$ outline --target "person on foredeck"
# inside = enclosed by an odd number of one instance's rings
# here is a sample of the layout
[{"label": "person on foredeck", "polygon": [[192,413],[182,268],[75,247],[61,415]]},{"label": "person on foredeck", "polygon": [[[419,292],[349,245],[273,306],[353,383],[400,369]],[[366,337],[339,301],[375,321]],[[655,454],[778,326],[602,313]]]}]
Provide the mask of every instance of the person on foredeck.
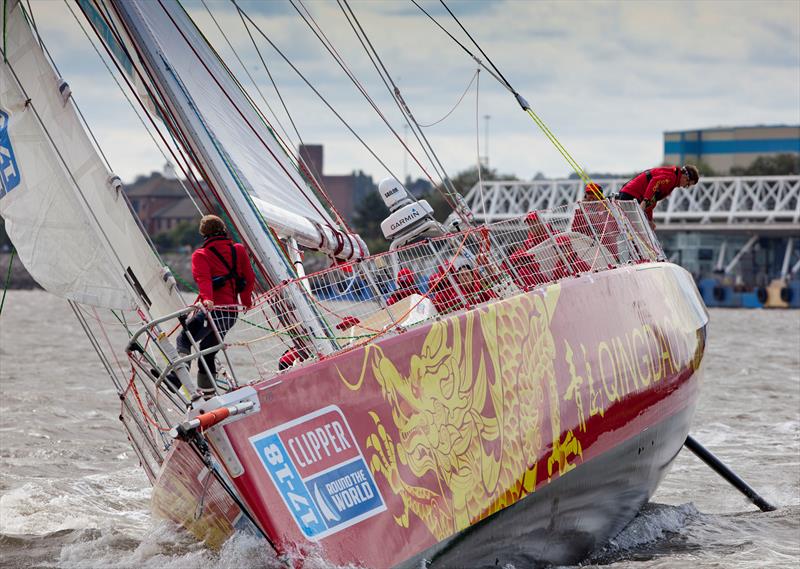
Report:
[{"label": "person on foredeck", "polygon": [[[255,282],[255,276],[245,247],[230,240],[223,220],[216,215],[205,215],[200,222],[199,231],[204,240],[203,245],[192,254],[191,264],[193,276],[199,290],[198,304],[203,306],[211,317],[219,335],[222,339],[238,320],[239,304],[248,310],[252,305],[252,294]],[[177,350],[182,357],[191,353],[192,345],[187,330],[201,350],[217,345],[218,340],[206,318],[206,312],[198,311],[186,324],[177,339]],[[215,352],[202,356],[210,375],[199,361],[197,381],[199,390],[204,397],[214,396],[216,377]]]},{"label": "person on foredeck", "polygon": [[[586,185],[583,199],[579,201],[570,224],[569,230],[585,234],[589,236],[593,236],[592,229],[595,228],[589,226],[589,220],[587,220],[587,216],[594,218],[594,213],[598,210],[593,202],[598,202],[603,200],[604,196],[602,188],[594,182]],[[596,221],[592,218],[592,222]]]},{"label": "person on foredeck", "polygon": [[467,308],[485,302],[498,297],[491,289],[485,288],[480,277],[467,258],[458,257],[444,269],[440,267],[429,278],[429,295],[433,293],[431,299],[438,312],[442,314],[465,308],[465,302]]},{"label": "person on foredeck", "polygon": [[547,283],[549,279],[544,274],[535,254],[531,252],[532,248],[546,241],[549,237],[548,228],[540,218],[537,212],[529,212],[524,220],[528,229],[524,242],[510,253],[508,259],[510,266],[510,273],[519,287],[527,290],[539,285]]},{"label": "person on foredeck", "polygon": [[669,196],[676,187],[687,188],[696,184],[699,180],[699,171],[694,165],[684,165],[683,167],[677,166],[669,166],[650,169],[640,173],[625,184],[619,191],[618,200],[635,200],[641,204],[650,223],[651,228],[655,229],[653,218],[653,213],[657,203]]},{"label": "person on foredeck", "polygon": [[409,269],[405,267],[399,270],[396,277],[397,289],[391,294],[387,300],[387,305],[391,306],[403,299],[415,294],[420,295],[421,293],[416,284],[414,273]]},{"label": "person on foredeck", "polygon": [[592,268],[577,252],[574,248],[571,237],[567,234],[561,234],[555,237],[555,244],[559,249],[555,267],[552,273],[554,279],[558,280],[570,276],[576,276],[582,273],[590,272]]}]

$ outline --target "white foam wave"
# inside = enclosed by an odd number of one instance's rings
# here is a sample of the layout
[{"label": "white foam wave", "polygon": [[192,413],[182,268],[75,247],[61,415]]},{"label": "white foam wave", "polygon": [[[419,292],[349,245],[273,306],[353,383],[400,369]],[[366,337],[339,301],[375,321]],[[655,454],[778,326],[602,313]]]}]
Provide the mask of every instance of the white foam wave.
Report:
[{"label": "white foam wave", "polygon": [[603,550],[604,553],[630,551],[663,539],[668,535],[679,533],[699,515],[697,508],[691,503],[678,506],[671,506],[650,503],[646,505],[624,530],[609,542]]},{"label": "white foam wave", "polygon": [[91,528],[122,527],[131,528],[142,527],[149,517],[148,507],[150,488],[139,468],[128,468],[121,471],[106,473],[98,473],[75,479],[34,479],[3,494],[0,498],[0,534],[40,536],[63,530],[77,530]]},{"label": "white foam wave", "polygon": [[[212,551],[206,548],[187,533],[169,522],[155,522],[143,537],[133,540],[115,531],[102,532],[91,539],[68,544],[62,547],[57,565],[61,569],[129,569],[133,567],[141,569],[194,569],[198,567],[212,567],[216,569],[238,569],[249,568],[270,569],[283,569],[287,566],[280,562],[263,539],[238,532],[228,540],[219,551]],[[316,551],[302,558],[302,566],[306,569],[341,569],[327,561]],[[292,557],[297,562],[300,557]]]}]

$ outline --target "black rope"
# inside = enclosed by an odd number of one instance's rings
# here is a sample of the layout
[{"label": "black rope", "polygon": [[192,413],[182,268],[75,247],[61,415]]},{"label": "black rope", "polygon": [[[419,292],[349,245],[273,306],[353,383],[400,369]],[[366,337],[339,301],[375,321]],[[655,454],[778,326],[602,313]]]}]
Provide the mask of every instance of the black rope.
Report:
[{"label": "black rope", "polygon": [[439,28],[470,56],[474,60],[499,82],[502,85],[516,96],[518,95],[509,84],[502,78],[497,75],[493,70],[489,68],[462,43],[456,38],[445,28],[427,11],[415,0],[410,1],[416,6]]},{"label": "black rope", "polygon": [[489,63],[510,91],[517,93],[516,92],[500,71],[471,35],[461,23],[456,16],[450,9],[443,0],[440,0],[440,2],[467,36],[478,49],[483,56]]},{"label": "black rope", "polygon": [[393,177],[398,178],[392,171],[378,156],[371,148],[355,131],[347,122],[333,107],[327,100],[309,81],[278,47],[277,47],[265,33],[252,19],[248,14],[241,9],[235,0],[231,0],[232,3],[261,36],[278,54],[315,94],[348,130],[367,150],[378,163]]},{"label": "black rope", "polygon": [[[353,27],[349,17],[342,7],[342,1],[361,34],[353,28],[362,45],[375,66],[370,49],[386,77],[386,80],[376,66],[377,71],[396,103],[418,142],[436,170],[441,180],[445,191],[439,190],[448,203],[462,220],[465,224],[470,225],[466,204],[459,200],[459,195],[442,164],[429,141],[419,126],[410,109],[403,99],[398,86],[395,83],[369,38],[346,0],[337,0],[349,24]],[[366,40],[369,50],[364,44]],[[386,83],[387,78],[391,86]],[[431,150],[429,155],[427,149]]]}]

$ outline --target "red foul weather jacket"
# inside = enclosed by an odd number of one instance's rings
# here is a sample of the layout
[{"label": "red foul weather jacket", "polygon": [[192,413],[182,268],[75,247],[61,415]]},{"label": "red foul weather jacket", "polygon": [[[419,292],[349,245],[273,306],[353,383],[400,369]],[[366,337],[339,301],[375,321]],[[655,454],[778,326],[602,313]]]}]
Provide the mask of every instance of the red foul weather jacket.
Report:
[{"label": "red foul weather jacket", "polygon": [[[192,273],[199,290],[200,300],[212,300],[217,305],[241,304],[249,308],[252,304],[252,293],[255,280],[255,276],[249,261],[247,251],[243,245],[232,242],[227,236],[215,236],[207,239],[202,247],[195,251],[192,256]],[[212,281],[213,277],[223,277],[229,274],[232,263],[232,249],[235,250],[236,262],[235,269],[238,276],[244,279],[244,288],[237,296],[236,287],[236,278],[228,278],[220,288],[214,289]],[[225,265],[217,254],[225,260]]]},{"label": "red foul weather jacket", "polygon": [[637,175],[623,186],[620,191],[632,196],[642,204],[648,219],[652,220],[654,210],[656,202],[664,199],[679,185],[681,174],[681,168],[676,166],[649,169]]}]

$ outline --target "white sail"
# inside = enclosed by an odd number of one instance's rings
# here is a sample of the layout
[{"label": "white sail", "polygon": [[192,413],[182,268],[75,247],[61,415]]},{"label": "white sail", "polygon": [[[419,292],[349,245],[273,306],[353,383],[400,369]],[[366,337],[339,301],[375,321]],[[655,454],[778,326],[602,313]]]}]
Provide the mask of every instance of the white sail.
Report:
[{"label": "white sail", "polygon": [[[279,249],[256,233],[270,233],[264,223],[280,238],[293,238],[303,247],[325,251],[341,259],[361,258],[369,252],[360,236],[341,230],[298,172],[297,167],[284,151],[236,81],[229,74],[181,6],[173,0],[146,2],[77,0],[84,14],[133,84],[139,98],[156,117],[164,118],[149,93],[166,89],[166,100],[161,102],[174,112],[177,120],[188,133],[187,144],[191,146],[220,193],[220,201],[244,224],[245,240],[278,281],[295,275],[286,273]],[[252,209],[257,219],[252,219],[247,209]]]},{"label": "white sail", "polygon": [[288,210],[323,224],[333,223],[332,219],[312,193],[307,184],[235,81],[228,73],[189,17],[177,2],[131,2],[124,0],[118,5],[128,14],[134,14],[148,27],[156,44],[189,97],[204,125],[222,148],[231,168],[249,192],[275,207]]},{"label": "white sail", "polygon": [[69,87],[59,78],[46,58],[25,17],[19,2],[8,2],[2,23],[6,33],[4,48],[7,63],[0,61],[0,153],[2,157],[2,193],[0,197],[0,214],[4,218],[6,230],[26,268],[35,280],[48,291],[71,300],[100,307],[129,309],[138,306],[159,317],[185,306],[173,285],[165,281],[165,272],[137,224],[123,195],[120,182],[105,166],[84,129],[69,94]]},{"label": "white sail", "polygon": [[[342,253],[341,243],[347,241],[351,252],[368,253],[362,243],[321,229],[324,225],[332,229],[330,218],[319,208],[313,206],[295,184],[299,177],[239,88],[227,74],[199,32],[176,1],[135,2],[127,0],[113,0],[106,3],[125,42],[135,46],[134,65],[142,75],[150,78],[158,92],[163,94],[162,102],[181,131],[172,133],[193,156],[214,188],[221,203],[235,223],[241,235],[274,284],[297,277],[295,268],[268,225],[271,221],[252,199],[267,196],[272,211],[295,212],[293,216],[286,216],[288,230],[300,216],[302,226],[319,227],[318,236],[309,246],[328,250],[337,255]],[[326,323],[302,290],[290,287],[284,292],[289,297],[279,317],[302,322],[314,338],[326,338],[330,335]],[[318,350],[325,352],[335,349],[333,343],[327,340],[315,341]],[[324,234],[331,233],[334,240]]]}]

